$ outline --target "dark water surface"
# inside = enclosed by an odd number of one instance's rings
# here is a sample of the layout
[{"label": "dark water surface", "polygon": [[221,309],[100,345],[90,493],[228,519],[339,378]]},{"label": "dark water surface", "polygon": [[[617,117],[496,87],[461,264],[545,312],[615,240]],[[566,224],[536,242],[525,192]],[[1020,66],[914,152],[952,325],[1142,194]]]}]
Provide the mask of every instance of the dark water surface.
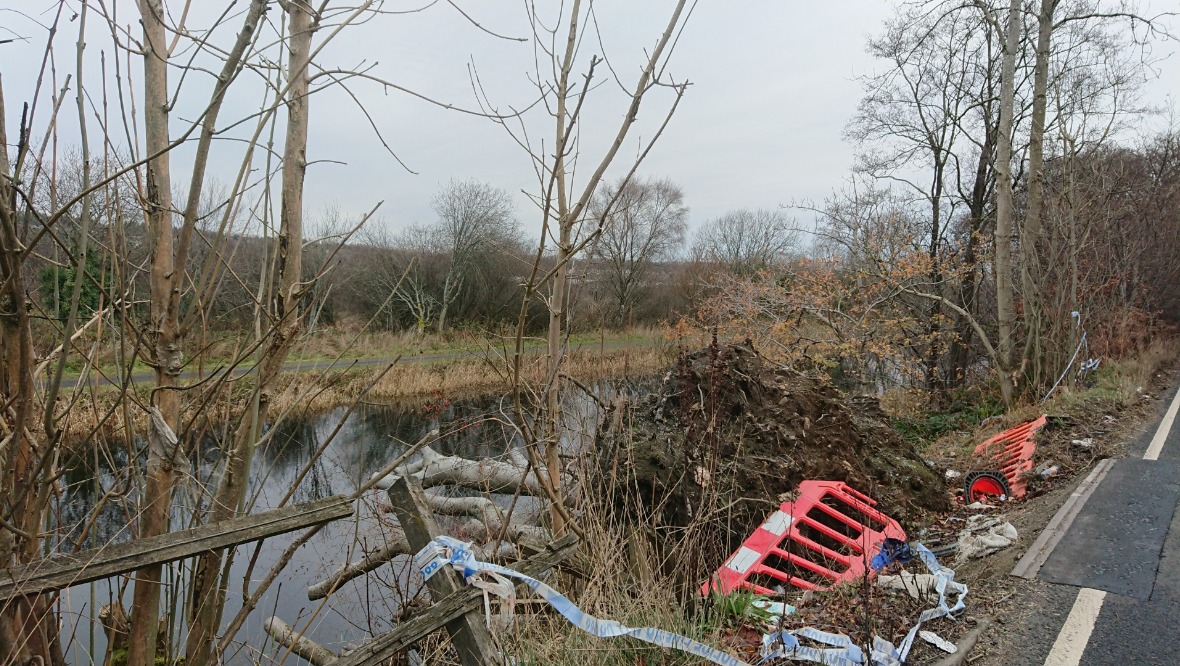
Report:
[{"label": "dark water surface", "polygon": [[[438,427],[442,438],[433,445],[437,452],[470,458],[501,457],[521,444],[512,430],[495,419],[507,417],[511,404],[488,398],[412,409],[383,406],[362,406],[347,417],[319,460],[310,460],[346,414],[344,407],[312,417],[286,420],[255,452],[249,482],[253,513],[276,507],[303,469],[312,465],[292,496],[291,504],[352,492],[430,430]],[[326,601],[308,601],[307,585],[320,581],[339,566],[383,545],[393,517],[380,510],[385,495],[374,488],[358,503],[355,517],[330,523],[298,550],[246,622],[226,660],[233,663],[277,663],[286,651],[267,639],[261,623],[272,614],[305,631],[307,636],[335,651],[395,626],[397,613],[410,582],[405,557],[346,584]],[[112,445],[98,460],[79,461],[63,479],[66,489],[57,506],[56,524],[63,535],[57,550],[67,551],[129,540],[129,517],[135,503],[110,494],[127,475],[113,473],[130,465],[124,446]],[[97,619],[97,609],[120,597],[130,613],[130,585],[126,579],[115,578],[71,588],[62,593],[63,636],[70,664],[101,663],[106,650],[103,630]],[[252,556],[257,560],[248,576],[251,593],[300,531],[267,539],[261,546],[246,544],[236,548],[223,623],[227,625],[243,604],[242,583]],[[175,496],[172,530],[190,526],[193,505],[217,470],[220,452],[214,435],[203,440],[191,473],[182,480]],[[564,446],[574,449],[586,442],[597,419],[595,402],[573,392],[567,396],[565,411],[570,431]],[[190,561],[165,566],[167,588],[164,605],[174,618],[183,616]],[[90,520],[95,522],[83,544],[74,543]],[[95,514],[96,504],[105,493],[108,497]],[[297,657],[287,656],[285,663],[302,663]],[[600,386],[609,395],[613,387]],[[174,619],[172,632],[180,632]]]}]

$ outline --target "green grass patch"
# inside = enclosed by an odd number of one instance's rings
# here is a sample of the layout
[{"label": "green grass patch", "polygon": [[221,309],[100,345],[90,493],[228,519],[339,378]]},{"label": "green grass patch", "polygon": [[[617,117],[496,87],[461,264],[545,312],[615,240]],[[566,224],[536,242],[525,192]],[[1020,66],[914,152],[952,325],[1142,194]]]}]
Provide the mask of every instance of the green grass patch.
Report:
[{"label": "green grass patch", "polygon": [[972,431],[986,419],[1004,413],[1003,405],[998,402],[987,401],[977,404],[955,402],[949,410],[912,417],[902,417],[893,419],[893,426],[904,438],[920,446],[931,443],[948,434],[961,431]]}]

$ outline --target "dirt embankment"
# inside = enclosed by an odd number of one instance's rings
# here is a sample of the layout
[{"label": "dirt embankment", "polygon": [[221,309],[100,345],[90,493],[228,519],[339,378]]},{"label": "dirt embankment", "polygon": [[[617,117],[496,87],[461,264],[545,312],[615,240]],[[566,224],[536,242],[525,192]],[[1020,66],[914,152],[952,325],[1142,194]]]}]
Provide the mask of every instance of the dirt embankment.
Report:
[{"label": "dirt embankment", "polygon": [[681,358],[665,376],[658,391],[631,406],[627,415],[615,414],[612,424],[602,430],[600,450],[615,479],[625,469],[628,490],[658,523],[671,527],[690,525],[694,520],[724,514],[729,548],[734,547],[805,479],[841,480],[877,499],[884,510],[903,523],[926,512],[948,509],[948,496],[943,479],[888,424],[874,398],[848,398],[831,386],[770,362],[749,345],[713,346]]}]

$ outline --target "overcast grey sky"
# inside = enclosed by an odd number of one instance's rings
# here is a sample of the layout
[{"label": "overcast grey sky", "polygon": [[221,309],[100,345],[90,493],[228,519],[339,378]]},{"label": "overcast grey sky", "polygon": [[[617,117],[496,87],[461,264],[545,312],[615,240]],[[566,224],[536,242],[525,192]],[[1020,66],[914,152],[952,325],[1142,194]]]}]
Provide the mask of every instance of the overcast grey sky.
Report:
[{"label": "overcast grey sky", "polygon": [[[645,175],[669,178],[684,188],[694,228],[736,207],[773,207],[799,199],[821,200],[847,177],[854,149],[840,136],[860,97],[859,77],[884,67],[865,54],[866,36],[879,31],[896,3],[877,0],[807,2],[703,0],[696,6],[672,60],[671,74],[693,83],[669,127],[641,171]],[[383,200],[378,222],[394,229],[431,220],[430,196],[450,178],[475,178],[514,192],[525,228],[536,229],[540,219],[522,192],[539,189],[527,155],[502,129],[489,120],[439,108],[375,83],[354,80],[350,86],[394,151],[416,174],[404,170],[383,148],[357,104],[339,87],[319,93],[312,99],[309,159],[319,161],[308,174],[306,202],[311,219],[330,204],[356,216]],[[345,31],[320,58],[326,67],[354,68],[361,63],[377,63],[370,73],[444,102],[476,107],[468,69],[474,65],[491,100],[502,108],[525,105],[532,97],[533,44],[497,39],[475,28],[444,0],[418,13],[380,16]],[[33,21],[49,22],[55,2],[48,0],[0,0],[0,40],[16,35],[30,39],[0,46],[0,60],[11,136],[19,118],[21,102],[31,97],[46,32]],[[600,0],[597,4],[605,51],[626,84],[634,82],[643,47],[653,44],[673,3],[666,0]],[[616,128],[626,100],[609,83],[592,96],[582,143],[584,164],[598,157]],[[457,0],[464,11],[490,30],[505,36],[530,36],[522,2]],[[97,92],[99,51],[112,60],[112,45],[100,20],[93,16],[88,36],[87,84]],[[204,106],[210,83],[195,77],[184,88],[173,119],[175,133]],[[1159,104],[1180,88],[1180,64],[1170,56],[1159,64],[1161,78],[1146,85],[1146,100]],[[241,84],[221,115],[224,122],[257,109],[260,87],[256,79]],[[225,141],[214,156],[213,174],[223,182],[233,181],[242,147]],[[648,138],[669,102],[667,94],[645,101],[634,139]],[[76,23],[64,23],[57,39],[58,78],[72,70]],[[194,28],[208,26],[229,3],[199,0],[188,23]],[[537,110],[524,119],[532,136],[549,138],[553,122]],[[134,22],[135,5],[129,0],[113,0],[123,24]],[[213,36],[216,43],[229,44],[241,20],[235,18]],[[60,128],[65,143],[76,139],[76,119],[71,113]],[[183,184],[187,157],[181,151],[173,171],[174,181]],[[389,1],[385,9],[409,8],[428,4]],[[601,51],[596,40],[583,45],[584,55]],[[1176,45],[1161,44],[1155,55],[1170,55]],[[625,161],[637,151],[633,140],[619,159]],[[1154,10],[1167,6],[1167,0],[1156,0]]]}]

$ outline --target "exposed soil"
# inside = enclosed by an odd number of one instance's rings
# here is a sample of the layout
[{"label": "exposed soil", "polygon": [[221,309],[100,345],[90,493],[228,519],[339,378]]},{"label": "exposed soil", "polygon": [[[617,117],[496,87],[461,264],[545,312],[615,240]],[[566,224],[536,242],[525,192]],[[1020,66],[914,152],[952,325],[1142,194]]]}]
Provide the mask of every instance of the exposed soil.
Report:
[{"label": "exposed soil", "polygon": [[681,358],[665,376],[659,390],[631,407],[626,420],[616,414],[615,427],[603,428],[599,450],[612,453],[604,463],[617,470],[621,460],[629,474],[629,489],[639,494],[640,504],[667,526],[684,526],[705,513],[723,510],[729,527],[725,547],[732,549],[805,479],[840,480],[878,500],[880,508],[899,521],[915,521],[929,512],[949,509],[948,492],[940,474],[930,468],[910,443],[901,438],[889,425],[874,398],[848,398],[832,386],[773,364],[747,344],[711,347]]}]

